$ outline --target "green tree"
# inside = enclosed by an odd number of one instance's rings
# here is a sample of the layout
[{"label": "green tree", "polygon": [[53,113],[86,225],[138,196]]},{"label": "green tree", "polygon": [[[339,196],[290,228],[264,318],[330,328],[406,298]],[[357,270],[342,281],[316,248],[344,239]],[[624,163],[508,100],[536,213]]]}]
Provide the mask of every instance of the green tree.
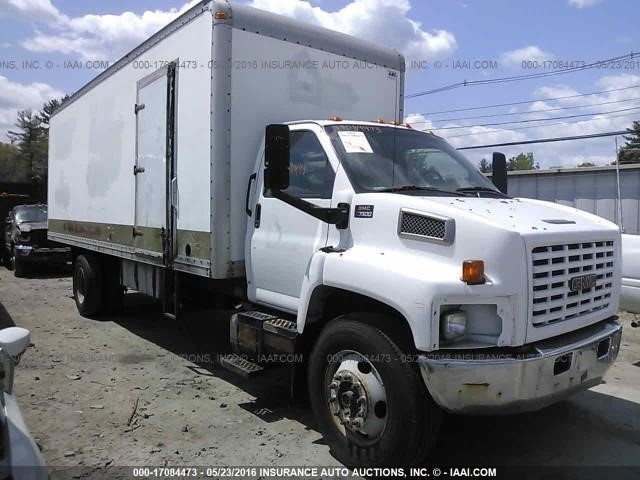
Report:
[{"label": "green tree", "polygon": [[490,173],[492,172],[492,168],[488,161],[484,158],[479,162],[479,168],[482,173]]},{"label": "green tree", "polygon": [[38,113],[38,117],[40,121],[43,128],[48,129],[51,116],[52,116],[56,109],[60,107],[68,98],[68,95],[66,95],[60,99],[54,99],[50,100],[44,104],[42,110]]},{"label": "green tree", "polygon": [[539,164],[535,162],[533,152],[523,152],[511,158],[507,161],[507,170],[511,171],[516,170],[527,170],[540,169]]},{"label": "green tree", "polygon": [[65,96],[61,99],[52,99],[45,103],[40,111],[35,113],[30,110],[24,110],[18,111],[15,130],[9,130],[8,135],[14,148],[17,152],[14,162],[17,171],[21,173],[19,181],[27,181],[35,184],[38,197],[43,201],[46,197],[46,190],[48,166],[48,132],[50,119],[55,111],[69,96]]},{"label": "green tree", "polygon": [[19,150],[19,161],[23,162],[28,168],[30,179],[33,183],[42,183],[46,175],[47,139],[38,114],[34,114],[31,110],[22,110],[17,113],[16,130],[11,130],[7,133],[11,141]]},{"label": "green tree", "polygon": [[586,161],[588,162],[583,162],[577,165],[578,168],[588,167],[592,167],[596,166],[594,163],[590,162]]},{"label": "green tree", "polygon": [[628,135],[623,136],[627,143],[620,149],[618,156],[619,163],[621,164],[640,163],[640,121],[634,121],[631,128],[627,128]]},{"label": "green tree", "polygon": [[24,163],[19,161],[20,150],[12,144],[0,142],[0,181],[4,182],[17,183],[27,182],[29,179],[29,172]]}]

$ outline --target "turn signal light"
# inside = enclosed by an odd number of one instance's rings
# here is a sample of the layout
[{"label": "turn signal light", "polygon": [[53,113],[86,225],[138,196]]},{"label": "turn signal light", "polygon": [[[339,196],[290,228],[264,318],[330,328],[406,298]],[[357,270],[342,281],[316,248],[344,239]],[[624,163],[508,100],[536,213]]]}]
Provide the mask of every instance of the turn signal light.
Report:
[{"label": "turn signal light", "polygon": [[214,18],[217,19],[222,20],[227,18],[227,16],[225,12],[217,12],[214,14]]},{"label": "turn signal light", "polygon": [[461,280],[470,285],[484,284],[486,281],[484,273],[484,262],[481,260],[464,260],[462,267],[462,276]]}]

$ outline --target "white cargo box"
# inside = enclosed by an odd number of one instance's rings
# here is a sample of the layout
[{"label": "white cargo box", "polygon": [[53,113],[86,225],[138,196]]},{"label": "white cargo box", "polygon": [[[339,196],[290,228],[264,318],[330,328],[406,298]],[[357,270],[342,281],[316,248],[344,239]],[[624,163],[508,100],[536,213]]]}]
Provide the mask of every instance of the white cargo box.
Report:
[{"label": "white cargo box", "polygon": [[400,121],[402,117],[404,60],[401,54],[345,35],[241,5],[231,5],[223,1],[205,1],[195,6],[95,78],[71,97],[51,118],[49,154],[49,238],[71,245],[213,278],[244,276],[245,194],[267,124],[309,119],[325,119],[335,115],[348,119]]}]

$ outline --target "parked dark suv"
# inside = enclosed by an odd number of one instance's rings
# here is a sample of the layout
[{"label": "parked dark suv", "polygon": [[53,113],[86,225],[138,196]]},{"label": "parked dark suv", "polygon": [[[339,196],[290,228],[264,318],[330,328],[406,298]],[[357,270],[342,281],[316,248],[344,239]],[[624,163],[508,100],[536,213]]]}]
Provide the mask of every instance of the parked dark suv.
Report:
[{"label": "parked dark suv", "polygon": [[61,268],[70,260],[71,254],[70,248],[47,239],[47,205],[22,205],[13,207],[5,221],[5,242],[8,259],[7,265],[11,269],[15,269],[15,277],[23,277],[27,266],[36,264],[45,264]]}]

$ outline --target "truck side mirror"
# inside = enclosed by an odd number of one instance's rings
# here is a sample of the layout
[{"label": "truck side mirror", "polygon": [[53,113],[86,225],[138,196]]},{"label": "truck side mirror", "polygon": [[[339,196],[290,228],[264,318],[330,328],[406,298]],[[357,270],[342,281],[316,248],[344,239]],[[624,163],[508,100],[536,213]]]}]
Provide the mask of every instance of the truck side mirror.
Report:
[{"label": "truck side mirror", "polygon": [[492,165],[492,182],[502,193],[507,194],[507,186],[508,180],[507,173],[506,158],[504,154],[499,152],[493,152]]},{"label": "truck side mirror", "polygon": [[289,186],[289,157],[290,139],[289,126],[281,124],[271,124],[266,126],[265,139],[265,176],[264,180],[265,188],[271,190],[286,190]]}]

